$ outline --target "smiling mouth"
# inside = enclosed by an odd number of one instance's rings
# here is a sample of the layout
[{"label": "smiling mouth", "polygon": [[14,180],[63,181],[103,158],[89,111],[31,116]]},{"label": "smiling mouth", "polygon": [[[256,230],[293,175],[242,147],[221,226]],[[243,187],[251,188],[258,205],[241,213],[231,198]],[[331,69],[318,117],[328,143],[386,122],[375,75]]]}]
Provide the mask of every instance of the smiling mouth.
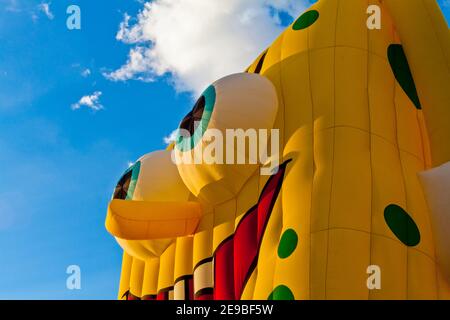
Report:
[{"label": "smiling mouth", "polygon": [[[214,254],[214,300],[237,300],[241,299],[242,294],[248,280],[252,274],[256,266],[264,233],[283,183],[287,165],[292,160],[286,160],[279,168],[277,173],[270,177],[268,181],[264,187],[257,204],[246,213],[239,223],[234,234],[225,240],[219,245]],[[234,282],[229,280],[234,278]]]}]

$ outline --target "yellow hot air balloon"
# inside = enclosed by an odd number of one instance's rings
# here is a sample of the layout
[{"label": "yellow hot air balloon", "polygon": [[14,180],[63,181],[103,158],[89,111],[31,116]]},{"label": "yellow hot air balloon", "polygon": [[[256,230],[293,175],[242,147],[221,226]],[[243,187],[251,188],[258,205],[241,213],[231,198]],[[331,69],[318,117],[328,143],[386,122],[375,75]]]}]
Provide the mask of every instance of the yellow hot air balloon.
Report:
[{"label": "yellow hot air balloon", "polygon": [[[245,73],[232,75],[219,80],[207,88],[180,126],[183,132],[169,150],[152,153],[139,160],[120,180],[108,210],[106,227],[124,249],[119,298],[164,300],[171,299],[271,299],[275,300],[304,299],[450,299],[450,285],[450,144],[450,33],[442,14],[435,0],[321,0],[306,11],[261,54]],[[278,132],[270,137],[280,143],[276,152],[268,143],[260,148],[269,150],[280,163],[270,175],[262,174],[263,162],[256,163],[248,151],[243,153],[237,146],[223,151],[223,158],[241,158],[241,164],[230,161],[174,161],[178,159],[192,159],[212,144],[211,131],[226,136],[229,130]],[[381,29],[367,28],[368,8],[373,4],[381,9]]]}]

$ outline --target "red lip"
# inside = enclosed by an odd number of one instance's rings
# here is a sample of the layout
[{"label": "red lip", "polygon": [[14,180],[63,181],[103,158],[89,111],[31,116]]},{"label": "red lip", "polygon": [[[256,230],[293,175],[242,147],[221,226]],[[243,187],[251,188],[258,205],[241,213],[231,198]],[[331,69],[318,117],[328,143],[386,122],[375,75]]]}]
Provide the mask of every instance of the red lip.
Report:
[{"label": "red lip", "polygon": [[270,177],[263,190],[257,204],[246,213],[238,225],[234,235],[228,238],[221,243],[214,254],[214,275],[215,279],[214,296],[214,300],[233,300],[240,299],[246,284],[256,266],[262,239],[268,222],[282,185],[287,165],[292,160],[288,160],[280,166],[278,172]]}]

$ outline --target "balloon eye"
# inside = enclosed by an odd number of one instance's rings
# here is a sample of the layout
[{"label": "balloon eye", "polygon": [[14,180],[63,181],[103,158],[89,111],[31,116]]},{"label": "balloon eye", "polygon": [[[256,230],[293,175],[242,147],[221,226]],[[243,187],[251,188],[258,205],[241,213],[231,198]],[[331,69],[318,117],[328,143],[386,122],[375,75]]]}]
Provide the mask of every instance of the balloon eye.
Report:
[{"label": "balloon eye", "polygon": [[139,160],[125,172],[119,181],[116,187],[114,192],[113,199],[126,200],[132,200],[134,192],[139,175],[141,162]]},{"label": "balloon eye", "polygon": [[182,121],[179,127],[178,135],[176,141],[176,146],[179,150],[184,152],[193,149],[201,139],[206,130],[207,130],[216,101],[216,92],[215,88],[212,84],[202,95],[197,101],[193,108]]}]

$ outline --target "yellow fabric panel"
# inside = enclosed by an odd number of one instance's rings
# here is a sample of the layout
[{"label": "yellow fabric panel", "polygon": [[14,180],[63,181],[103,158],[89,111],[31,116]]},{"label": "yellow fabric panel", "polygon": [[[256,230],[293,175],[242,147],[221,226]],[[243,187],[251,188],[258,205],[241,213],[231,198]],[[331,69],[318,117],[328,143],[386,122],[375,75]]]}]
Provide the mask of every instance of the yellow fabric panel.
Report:
[{"label": "yellow fabric panel", "polygon": [[368,0],[340,0],[337,15],[337,21],[335,29],[336,37],[336,46],[342,46],[367,50],[368,44],[368,37],[367,39],[368,29],[366,26],[368,16],[366,13],[368,6]]},{"label": "yellow fabric panel", "polygon": [[335,142],[332,183],[331,206],[329,222],[330,228],[347,228],[370,232],[371,220],[371,180],[370,145],[370,135],[366,132],[357,129],[344,127],[335,129]]},{"label": "yellow fabric panel", "polygon": [[253,207],[258,201],[260,191],[259,184],[259,174],[257,171],[247,182],[243,187],[242,191],[238,195],[236,201],[236,217],[234,222],[236,228],[241,219],[249,209]]},{"label": "yellow fabric panel", "polygon": [[331,300],[338,299],[368,299],[367,276],[366,270],[370,263],[370,235],[365,232],[341,229],[329,230],[328,256],[327,263],[326,298]]},{"label": "yellow fabric panel", "polygon": [[179,278],[183,276],[190,275],[193,273],[193,264],[192,260],[193,256],[193,237],[183,237],[176,240],[175,258],[174,281]]},{"label": "yellow fabric panel", "polygon": [[315,166],[314,179],[312,187],[312,204],[310,222],[311,220],[311,232],[315,232],[328,229],[329,225],[330,201],[332,190],[333,163],[334,141],[335,130],[332,128],[320,131],[315,133],[314,138],[314,158]]},{"label": "yellow fabric panel", "polygon": [[391,68],[387,60],[374,55],[370,55],[369,60],[369,67],[368,92],[370,112],[370,129],[371,133],[385,139],[391,143],[397,145],[397,115],[394,103],[394,91],[396,80],[393,75]]},{"label": "yellow fabric panel", "polygon": [[426,124],[424,117],[423,111],[418,111],[419,124],[421,133],[422,143],[425,161],[425,165],[426,169],[428,169],[432,168],[432,160],[431,155],[430,142],[427,129]]},{"label": "yellow fabric panel", "polygon": [[381,29],[374,29],[368,31],[368,48],[369,52],[383,59],[387,59],[387,49],[394,41],[395,27],[391,17],[387,9],[380,0],[370,0],[368,5],[378,5],[381,9]]},{"label": "yellow fabric panel", "polygon": [[[310,232],[310,219],[312,186],[314,170],[313,157],[312,135],[308,134],[305,137],[299,129],[298,134],[293,135],[286,149],[290,151],[292,162],[290,162],[284,179],[281,195],[283,207],[283,228],[294,228],[299,235],[305,236],[309,236]],[[326,197],[329,195],[323,195]]]},{"label": "yellow fabric panel", "polygon": [[153,258],[155,259],[150,259],[145,262],[144,277],[143,279],[142,296],[151,295],[155,295],[157,294],[159,273],[159,259],[157,258]]},{"label": "yellow fabric panel", "polygon": [[173,287],[174,283],[174,274],[175,256],[175,252],[176,244],[174,243],[168,247],[166,251],[161,255],[160,260],[160,266],[158,282],[158,292],[163,289],[170,288],[168,287]]},{"label": "yellow fabric panel", "polygon": [[324,300],[326,297],[326,290],[328,249],[328,241],[329,233],[328,229],[323,231],[315,232],[311,234],[311,238],[310,271],[310,298],[314,300]]},{"label": "yellow fabric panel", "polygon": [[158,257],[168,246],[173,240],[159,240],[143,241],[129,240],[125,240],[118,238],[115,239],[124,250],[126,252],[133,257],[138,259],[144,261],[148,259]]},{"label": "yellow fabric panel", "polygon": [[[285,106],[285,134],[285,144],[289,144],[290,137],[300,128],[303,130],[306,126],[311,132],[312,128],[312,105],[310,89],[309,64],[308,53],[302,53],[283,61],[281,67],[281,81],[283,85],[282,90]],[[299,72],[299,70],[304,70],[303,72]]]},{"label": "yellow fabric panel", "polygon": [[[283,94],[283,84],[281,76],[281,63],[279,63],[263,73],[264,76],[268,78],[272,83],[276,89],[277,93],[278,101],[278,110],[273,127],[279,130],[279,137],[280,147],[284,146],[285,142],[285,100]],[[279,151],[282,152],[282,150]]]},{"label": "yellow fabric panel", "polygon": [[[282,63],[292,56],[305,52],[308,48],[308,34],[305,30],[297,31],[293,30],[291,26],[284,31],[283,38],[283,43],[281,53],[281,61]],[[297,69],[300,70],[302,69]]]},{"label": "yellow fabric panel", "polygon": [[386,224],[384,216],[385,207],[394,204],[406,209],[406,204],[405,183],[400,158],[400,154],[397,147],[384,139],[377,136],[372,136],[371,142],[372,148],[372,194],[372,212],[371,227],[372,233],[390,238],[398,242],[398,240]]},{"label": "yellow fabric panel", "polygon": [[437,166],[450,161],[450,144],[444,142],[450,135],[450,128],[448,121],[450,114],[450,91],[448,87],[450,79],[449,43],[442,35],[448,31],[443,17],[436,2],[425,5],[423,0],[386,0],[385,2],[394,20],[406,54],[423,108],[430,139],[433,165]]},{"label": "yellow fabric panel", "polygon": [[450,284],[445,278],[442,272],[438,266],[436,269],[438,285],[438,298],[441,299],[446,300],[450,300]]},{"label": "yellow fabric panel", "polygon": [[406,192],[407,200],[407,208],[404,208],[413,219],[419,229],[421,237],[419,245],[415,248],[422,251],[434,260],[435,252],[429,211],[417,173],[424,170],[423,162],[405,152],[401,152],[403,168],[405,177]]},{"label": "yellow fabric panel", "polygon": [[233,234],[235,229],[236,203],[236,199],[233,199],[226,202],[215,207],[214,214],[214,220],[213,243],[213,253],[217,248],[227,237]]},{"label": "yellow fabric panel", "polygon": [[334,117],[335,111],[335,50],[333,47],[310,52],[309,57],[311,91],[313,110],[312,120],[314,121],[314,131],[326,129],[334,126],[335,121]]},{"label": "yellow fabric panel", "polygon": [[[150,258],[156,257],[160,257],[163,252],[167,249],[169,245],[171,245],[177,239],[169,238],[171,239],[150,240],[146,240],[136,241],[140,244],[146,249]],[[132,241],[127,241],[130,242]],[[147,259],[142,259],[145,260]]]},{"label": "yellow fabric panel", "polygon": [[277,256],[277,261],[274,281],[274,285],[283,284],[288,286],[293,293],[295,298],[303,300],[309,298],[309,269],[310,263],[309,259],[310,251],[310,222],[312,186],[314,173],[313,154],[313,136],[307,131],[298,130],[291,138],[285,150],[293,161],[289,163],[283,184],[281,195],[283,214],[281,235],[287,229],[293,229],[296,233],[299,239],[298,246],[291,256],[285,259],[281,259]]},{"label": "yellow fabric panel", "polygon": [[141,297],[142,295],[142,286],[144,277],[145,263],[144,261],[134,258],[133,259],[130,278],[130,293],[134,295],[134,296]]},{"label": "yellow fabric panel", "polygon": [[337,47],[335,59],[336,63],[335,78],[335,94],[336,98],[335,103],[335,126],[349,126],[361,129],[367,131],[369,128],[369,115],[367,91],[367,82],[368,56],[367,52],[362,50],[344,47]]},{"label": "yellow fabric panel", "polygon": [[120,279],[118,295],[118,300],[125,299],[127,298],[123,295],[130,289],[130,280],[132,264],[133,258],[124,251],[123,254],[122,261],[122,265]]},{"label": "yellow fabric panel", "polygon": [[258,268],[257,266],[248,280],[245,287],[241,297],[241,300],[253,300],[253,296],[255,291],[255,287],[258,270]]},{"label": "yellow fabric panel", "polygon": [[450,32],[448,28],[448,24],[445,19],[445,17],[439,7],[438,3],[435,1],[423,1],[422,3],[424,6],[427,14],[429,15],[433,29],[435,32],[442,50],[447,62],[447,66],[450,66]]},{"label": "yellow fabric panel", "polygon": [[325,1],[320,1],[315,4],[311,8],[312,10],[316,9],[319,13],[319,18],[313,25],[309,27],[305,30],[297,31],[298,32],[308,33],[308,40],[309,48],[313,50],[317,49],[324,48],[334,47],[336,43],[336,33],[335,31],[337,14],[338,12],[338,7],[341,0],[329,0]]},{"label": "yellow fabric panel", "polygon": [[206,214],[202,219],[199,225],[198,231],[194,234],[193,253],[193,266],[197,265],[201,260],[211,257],[213,253],[212,249],[213,237],[213,227],[214,219],[213,214]]},{"label": "yellow fabric panel", "polygon": [[[299,224],[293,225],[289,224],[285,224],[285,229],[293,228],[297,233],[299,237],[297,247],[289,257],[285,259],[280,259],[280,257],[276,257],[275,271],[273,281],[275,287],[279,285],[286,285],[292,292],[296,300],[305,300],[310,299],[310,236],[305,234],[301,234],[298,229],[303,225]],[[283,234],[284,230],[280,233]]]},{"label": "yellow fabric panel", "polygon": [[272,44],[268,50],[265,58],[263,67],[260,74],[264,75],[266,71],[270,69],[273,66],[279,63],[281,58],[281,52],[284,39],[284,34],[281,34]]},{"label": "yellow fabric panel", "polygon": [[260,249],[260,253],[258,259],[257,266],[256,283],[254,287],[253,299],[258,300],[267,300],[274,287],[274,275],[277,256],[277,249],[281,231],[282,223],[282,209],[281,202],[277,201],[274,207],[265,232]]},{"label": "yellow fabric panel", "polygon": [[408,262],[407,253],[408,248],[398,241],[390,239],[383,236],[372,235],[370,265],[375,265],[380,267],[381,277],[381,289],[377,289],[369,290],[369,299],[376,300],[401,300],[407,298],[408,277],[407,266]]},{"label": "yellow fabric panel", "polygon": [[434,261],[428,256],[414,249],[408,248],[408,299],[413,300],[433,299],[437,299],[437,294],[436,271]]},{"label": "yellow fabric panel", "polygon": [[401,150],[408,152],[415,156],[419,159],[423,161],[424,157],[421,134],[418,119],[417,111],[409,98],[400,87],[397,83],[396,85],[395,94],[395,99],[397,118],[397,132],[398,144]]}]

